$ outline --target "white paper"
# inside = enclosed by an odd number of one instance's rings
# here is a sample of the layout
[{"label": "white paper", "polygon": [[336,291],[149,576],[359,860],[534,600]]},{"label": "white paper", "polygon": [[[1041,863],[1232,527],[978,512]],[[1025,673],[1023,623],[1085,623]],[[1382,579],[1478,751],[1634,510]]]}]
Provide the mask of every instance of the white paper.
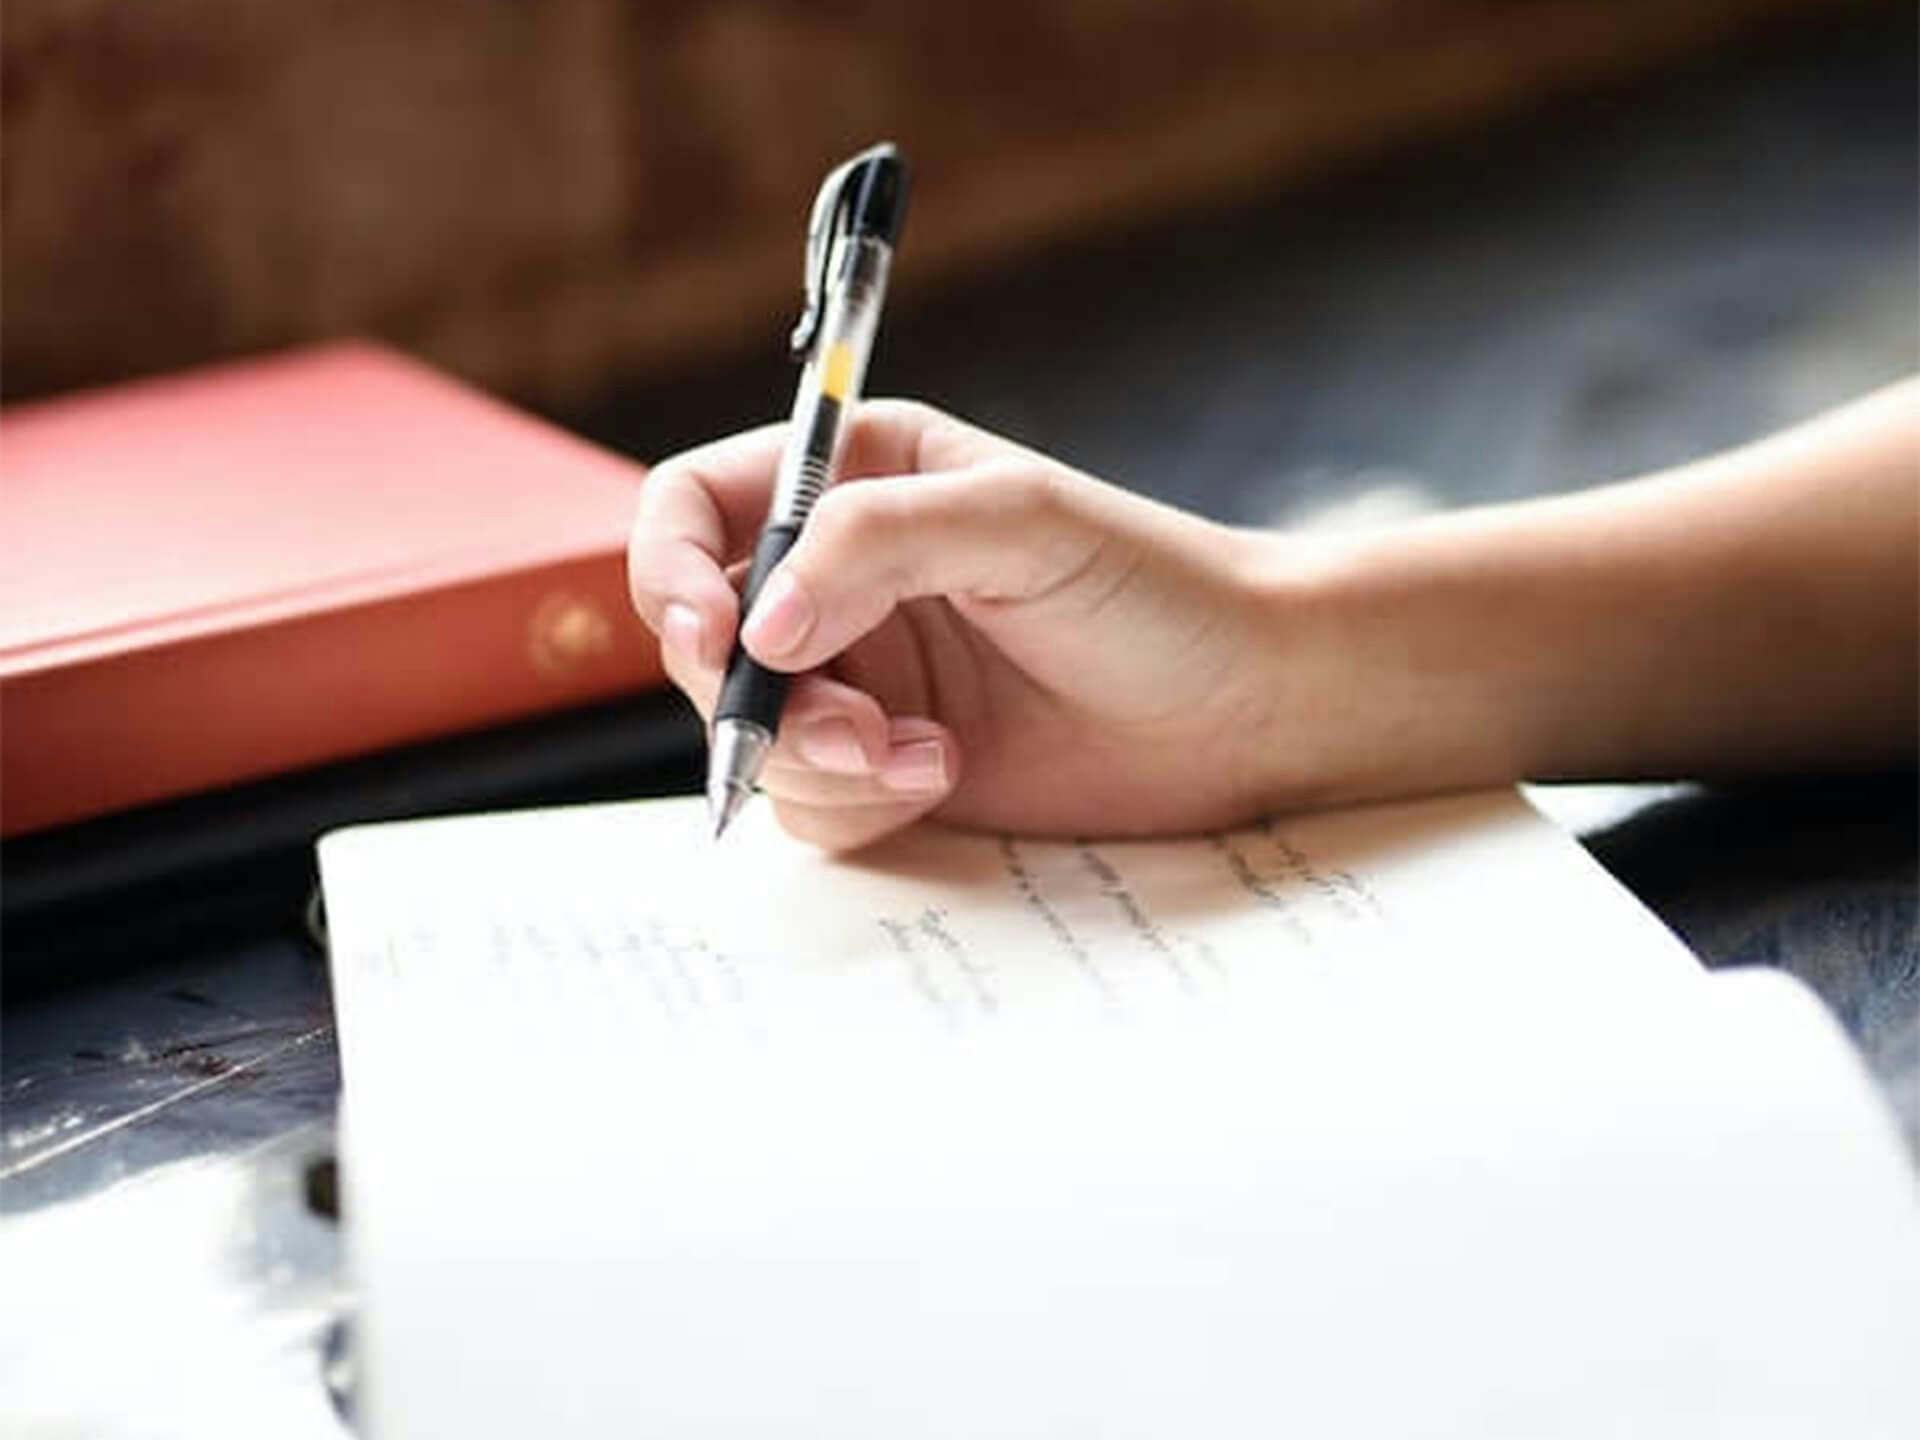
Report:
[{"label": "white paper", "polygon": [[1920,1344],[1920,1214],[1903,1154],[1845,1043],[1808,997],[1777,977],[1713,982],[1567,839],[1504,794],[1314,817],[1223,838],[1153,844],[1041,844],[923,830],[853,864],[819,857],[757,824],[716,853],[689,802],[612,807],[345,831],[322,845],[346,1080],[345,1175],[374,1433],[937,1436],[1907,1434],[1920,1426],[1911,1354]]},{"label": "white paper", "polygon": [[1507,791],[1304,817],[1202,839],[1141,842],[1044,842],[921,828],[852,859],[833,859],[781,837],[764,807],[749,812],[722,846],[711,845],[699,801],[653,802],[375,827],[330,836],[321,849],[339,970],[352,981],[339,994],[349,1067],[404,1048],[426,1016],[457,998],[461,1018],[446,1044],[505,1006],[519,1046],[631,1048],[638,1030],[709,1036],[862,1024],[915,1032],[1132,1020],[1221,1003],[1250,987],[1286,991],[1287,1003],[1353,1008],[1345,992],[1420,979],[1497,998],[1526,983],[1662,989],[1700,979],[1692,957],[1577,847]]}]

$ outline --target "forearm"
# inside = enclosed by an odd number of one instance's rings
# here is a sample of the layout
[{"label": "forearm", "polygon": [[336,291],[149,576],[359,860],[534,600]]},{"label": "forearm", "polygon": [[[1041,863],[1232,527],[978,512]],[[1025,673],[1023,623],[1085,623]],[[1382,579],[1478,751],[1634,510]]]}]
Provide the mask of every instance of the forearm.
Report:
[{"label": "forearm", "polygon": [[1311,612],[1351,677],[1350,754],[1334,757],[1327,771],[1337,794],[1383,794],[1531,777],[1694,775],[1913,762],[1920,662],[1920,385],[1908,384],[1773,440],[1662,476],[1568,496],[1464,512],[1368,537],[1293,546],[1290,604]]}]

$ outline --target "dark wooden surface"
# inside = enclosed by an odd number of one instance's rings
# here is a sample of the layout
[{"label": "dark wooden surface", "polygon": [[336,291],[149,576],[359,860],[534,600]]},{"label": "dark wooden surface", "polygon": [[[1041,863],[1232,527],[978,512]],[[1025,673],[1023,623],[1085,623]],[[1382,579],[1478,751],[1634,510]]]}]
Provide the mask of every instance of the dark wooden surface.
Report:
[{"label": "dark wooden surface", "polygon": [[[1788,422],[1913,369],[1919,349],[1913,24],[1903,19],[1841,37],[1771,45],[1537,117],[1503,134],[1454,137],[1305,192],[1124,235],[934,296],[892,317],[875,368],[881,389],[920,394],[1139,488],[1239,521],[1339,520],[1573,487],[1681,460]],[[344,1300],[335,1232],[303,1203],[303,1166],[328,1148],[337,1077],[323,962],[294,909],[219,944],[132,929],[115,972],[7,1002],[0,1034],[0,1264],[9,1296],[0,1331],[0,1429],[153,1434],[328,1435],[337,1425],[319,1381],[323,1338]],[[1913,775],[1733,787],[1645,786],[1546,792],[1541,800],[1710,964],[1779,964],[1811,982],[1846,1022],[1913,1139],[1920,1140],[1920,941],[1916,940],[1916,801]],[[634,392],[579,424],[647,456],[781,411],[790,377],[772,342],[764,355],[689,381]]]}]

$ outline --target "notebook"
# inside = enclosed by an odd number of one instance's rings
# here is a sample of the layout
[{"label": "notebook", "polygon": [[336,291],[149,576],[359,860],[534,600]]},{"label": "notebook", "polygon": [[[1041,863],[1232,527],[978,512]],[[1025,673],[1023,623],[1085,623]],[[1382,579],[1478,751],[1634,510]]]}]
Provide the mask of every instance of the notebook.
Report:
[{"label": "notebook", "polygon": [[643,689],[660,682],[659,651],[626,600],[623,552],[643,469],[380,346],[343,342],[8,408],[0,425],[0,526],[9,550],[0,574],[1,831],[9,836]]},{"label": "notebook", "polygon": [[373,1435],[1314,1436],[1914,1435],[1920,1418],[1920,1195],[1890,1117],[1842,1035],[1810,995],[1779,974],[1707,975],[1649,914],[1512,791],[1283,819],[1174,841],[1038,841],[921,827],[851,859],[828,858],[784,838],[762,810],[715,848],[696,801],[665,801],[363,827],[320,845],[344,1075],[342,1161],[368,1425]]}]

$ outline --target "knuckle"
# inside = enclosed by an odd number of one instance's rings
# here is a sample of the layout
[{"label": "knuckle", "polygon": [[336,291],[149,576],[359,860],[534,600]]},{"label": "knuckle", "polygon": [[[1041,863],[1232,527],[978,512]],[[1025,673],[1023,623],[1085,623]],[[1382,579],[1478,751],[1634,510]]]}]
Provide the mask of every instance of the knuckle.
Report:
[{"label": "knuckle", "polygon": [[899,527],[901,506],[896,488],[883,482],[858,482],[831,490],[822,498],[815,515],[823,546],[835,549],[845,546],[855,547],[863,553],[880,544]]},{"label": "knuckle", "polygon": [[656,523],[662,512],[668,510],[689,490],[698,488],[697,478],[682,456],[660,462],[647,472],[639,489],[639,497],[636,508],[636,529],[643,533]]},{"label": "knuckle", "polygon": [[1059,519],[1067,508],[1059,478],[1046,467],[1026,464],[1009,464],[991,467],[981,478],[979,487],[982,501],[1003,516],[1025,523],[1043,523]]},{"label": "knuckle", "polygon": [[862,409],[880,421],[917,427],[936,422],[943,417],[943,413],[924,401],[915,398],[887,396],[870,398],[862,402]]},{"label": "knuckle", "polygon": [[939,439],[970,431],[971,427],[946,411],[926,401],[909,397],[880,397],[863,403],[863,410],[870,409],[877,421],[915,438],[914,453],[918,453],[928,437]]},{"label": "knuckle", "polygon": [[918,399],[903,397],[882,397],[863,402],[860,414],[870,416],[877,427],[895,432],[907,442],[900,468],[907,474],[936,468],[936,462],[950,464],[955,454],[972,448],[982,437],[972,426],[936,406]]}]

